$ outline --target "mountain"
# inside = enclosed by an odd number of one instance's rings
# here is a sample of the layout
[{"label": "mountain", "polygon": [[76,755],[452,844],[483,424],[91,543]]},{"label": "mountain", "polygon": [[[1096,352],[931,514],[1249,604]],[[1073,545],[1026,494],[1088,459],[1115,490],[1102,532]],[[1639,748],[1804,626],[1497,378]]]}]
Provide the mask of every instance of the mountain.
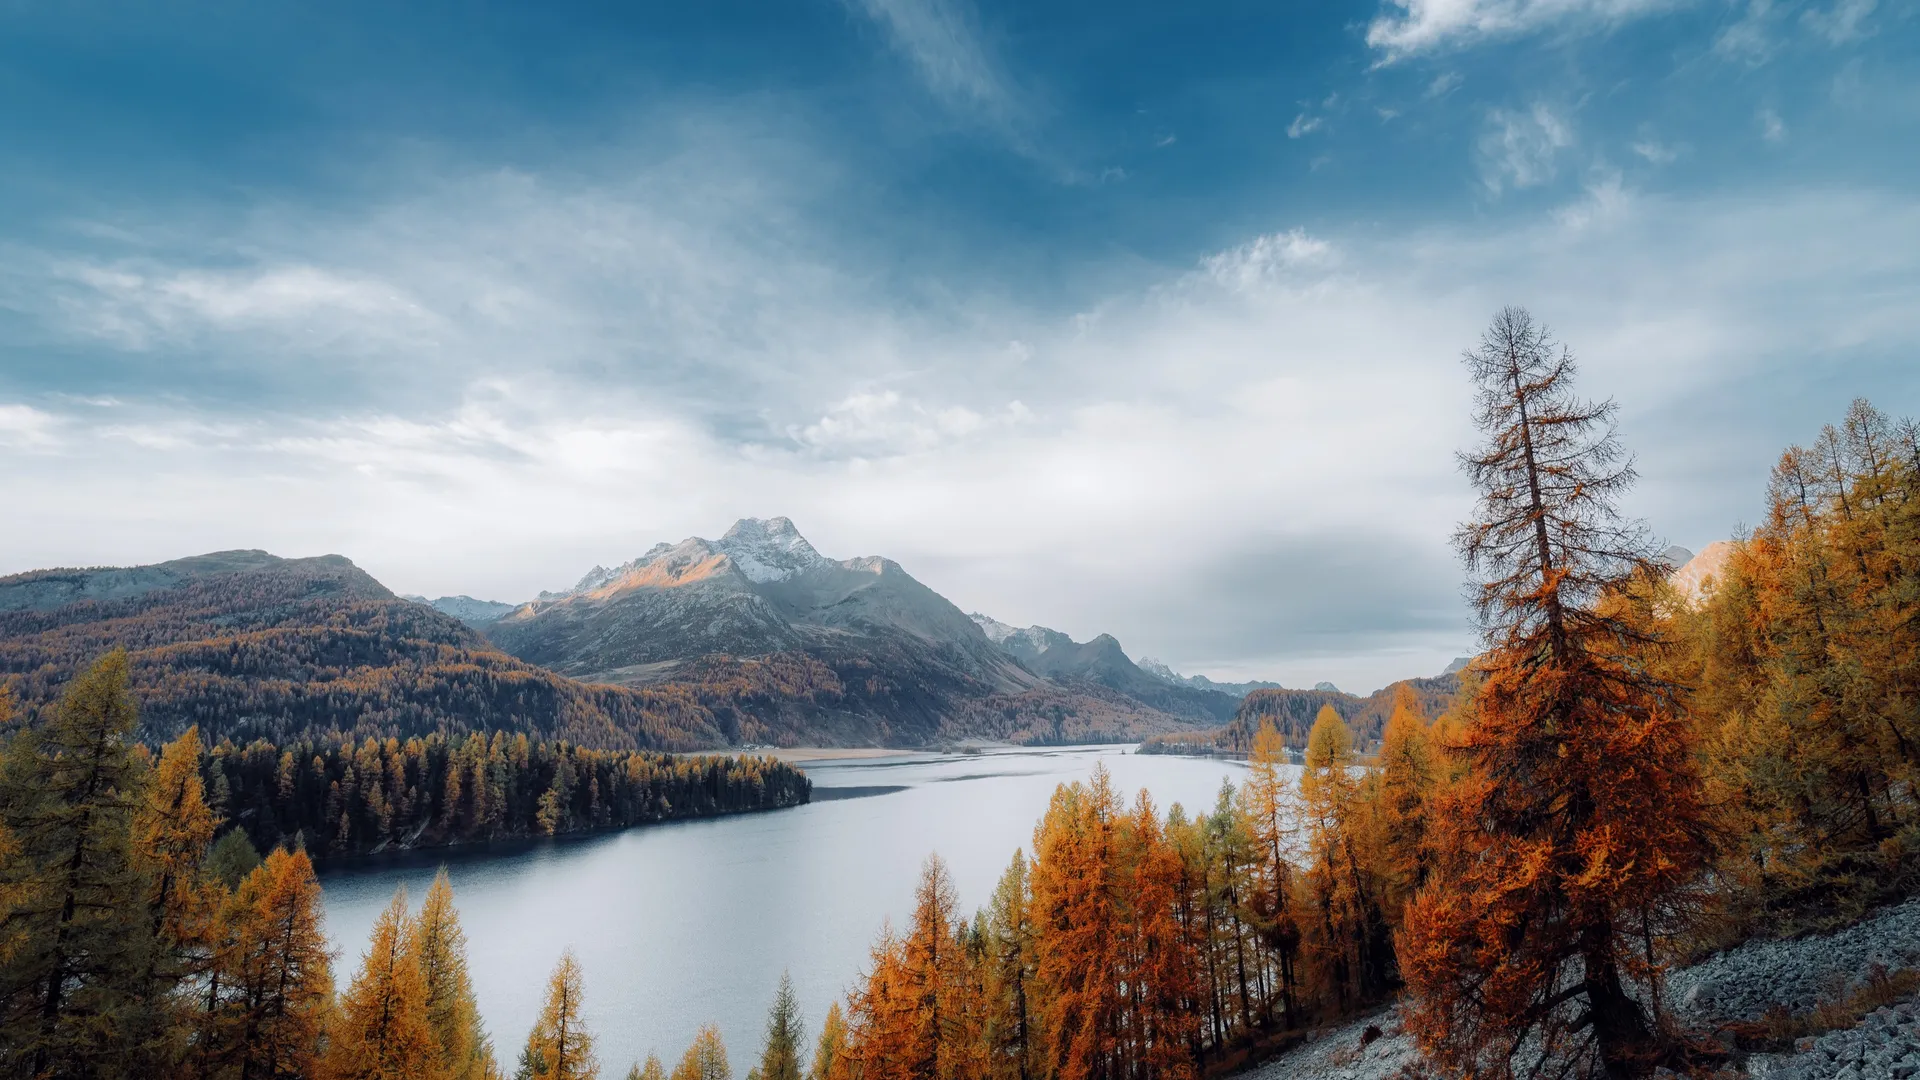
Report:
[{"label": "mountain", "polygon": [[516,605],[494,601],[480,600],[464,595],[445,597],[429,600],[423,596],[408,594],[401,598],[417,603],[422,604],[455,618],[469,626],[478,627],[495,621],[514,610]]},{"label": "mountain", "polygon": [[261,551],[227,551],[139,567],[42,570],[0,578],[0,683],[10,688],[30,717],[51,705],[73,672],[116,646],[128,649],[145,737],[167,739],[195,723],[212,738],[287,740],[324,731],[383,737],[505,729],[608,748],[682,749],[726,744],[730,717],[681,694],[584,685],[507,656],[452,616],[398,597],[341,555],[286,560]]},{"label": "mountain", "polygon": [[1163,662],[1150,658],[1142,658],[1136,665],[1146,673],[1167,682],[1196,689],[1218,691],[1240,699],[1255,689],[1283,689],[1280,683],[1264,681],[1254,681],[1234,683],[1217,682],[1203,675],[1189,676],[1180,675]]},{"label": "mountain", "polygon": [[1189,714],[1165,711],[1091,678],[1048,679],[997,645],[964,613],[891,560],[876,556],[837,560],[821,555],[785,517],[737,521],[718,541],[696,537],[657,545],[629,563],[590,570],[571,590],[545,593],[482,629],[490,640],[520,659],[584,680],[645,687],[684,688],[706,703],[723,698],[741,713],[743,730],[759,740],[915,745],[972,736],[1046,742],[1082,741],[1178,727]]},{"label": "mountain", "polygon": [[1668,579],[1681,595],[1691,601],[1698,601],[1704,596],[1709,581],[1721,573],[1733,550],[1733,543],[1726,541],[1718,541],[1708,545],[1683,563],[1679,563]]},{"label": "mountain", "polygon": [[1234,697],[1226,693],[1171,683],[1142,669],[1129,658],[1115,638],[1104,633],[1085,643],[1074,642],[1068,635],[1042,626],[1016,628],[975,612],[969,616],[987,638],[1029,670],[1063,685],[1096,685],[1110,689],[1154,709],[1197,721],[1216,722],[1230,718],[1238,705]]}]

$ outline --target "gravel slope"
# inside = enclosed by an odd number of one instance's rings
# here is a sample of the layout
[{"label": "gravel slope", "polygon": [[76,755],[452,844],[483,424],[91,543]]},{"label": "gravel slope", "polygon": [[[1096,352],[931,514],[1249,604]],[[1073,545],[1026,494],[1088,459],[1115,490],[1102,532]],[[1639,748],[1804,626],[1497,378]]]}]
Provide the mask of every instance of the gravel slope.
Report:
[{"label": "gravel slope", "polygon": [[[1666,990],[1670,1009],[1687,1024],[1704,1026],[1759,1019],[1775,1004],[1799,1013],[1860,987],[1874,964],[1889,969],[1920,968],[1920,897],[1833,934],[1785,941],[1755,941],[1669,975]],[[1801,1040],[1792,1054],[1754,1055],[1746,1062],[1749,1076],[1771,1080],[1920,1080],[1920,1003],[1910,1000],[1876,1011],[1854,1028]],[[1432,1075],[1392,1009],[1327,1029],[1311,1042],[1243,1074],[1246,1080],[1395,1080]],[[1378,1025],[1383,1036],[1362,1047],[1364,1031]]]}]

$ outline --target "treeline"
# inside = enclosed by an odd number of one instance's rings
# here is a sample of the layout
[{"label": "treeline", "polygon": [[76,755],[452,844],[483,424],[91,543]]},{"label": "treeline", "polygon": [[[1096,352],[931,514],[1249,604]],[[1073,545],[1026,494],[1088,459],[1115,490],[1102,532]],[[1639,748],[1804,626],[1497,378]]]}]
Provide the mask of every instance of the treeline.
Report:
[{"label": "treeline", "polygon": [[206,755],[201,769],[213,805],[242,828],[261,851],[296,842],[315,855],[339,855],[581,831],[799,805],[809,800],[811,783],[800,770],[770,757],[679,756],[643,751],[596,750],[498,732],[491,735],[353,741],[336,737],[278,746],[260,741],[241,746],[222,741]]},{"label": "treeline", "polygon": [[1691,697],[1710,804],[1733,808],[1721,823],[1727,852],[1718,865],[1732,899],[1722,909],[1734,932],[1787,918],[1795,925],[1856,917],[1865,907],[1920,889],[1920,814],[1916,808],[1916,782],[1920,780],[1920,435],[1912,421],[1896,424],[1863,400],[1809,446],[1789,448],[1772,471],[1766,520],[1733,548],[1703,602],[1672,610],[1669,632],[1678,644],[1667,670],[1675,681],[1696,689]]},{"label": "treeline", "polygon": [[[373,836],[355,828],[409,829],[413,838],[563,830],[804,801],[807,781],[796,770],[768,759],[675,759],[530,742],[525,736],[439,740],[204,747],[192,730],[153,754],[135,738],[138,713],[124,652],[116,650],[70,681],[59,705],[33,724],[14,724],[8,695],[0,696],[0,962],[0,1076],[32,1078],[495,1080],[503,1075],[478,1015],[467,967],[467,946],[444,871],[412,915],[402,891],[376,923],[357,975],[336,995],[317,879],[302,838],[337,820],[332,850],[361,850]],[[594,1076],[590,1039],[579,1019],[580,968],[569,954],[556,971],[549,1000],[521,1054],[518,1078]],[[282,840],[264,860],[241,828],[220,829],[224,813],[244,804],[236,816]],[[725,1058],[710,1032],[704,1062]],[[710,1070],[676,1080],[717,1080]]]},{"label": "treeline", "polygon": [[1440,776],[1429,729],[1409,692],[1389,725],[1385,764],[1362,773],[1345,723],[1326,705],[1312,730],[1300,779],[1291,781],[1282,738],[1270,722],[1262,724],[1245,784],[1224,787],[1211,810],[1193,816],[1177,805],[1162,816],[1144,791],[1128,805],[1099,767],[1090,782],[1060,786],[1034,835],[1032,858],[1017,853],[986,907],[969,917],[958,911],[953,886],[937,856],[923,870],[910,923],[878,940],[868,973],[846,1000],[843,1030],[821,1044],[830,1080],[904,1080],[908,1078],[1191,1077],[1234,1056],[1266,1033],[1380,999],[1399,982],[1391,941],[1397,911],[1424,875],[1425,805]]},{"label": "treeline", "polygon": [[1289,749],[1303,750],[1321,710],[1330,706],[1347,724],[1358,745],[1371,750],[1378,747],[1391,714],[1404,696],[1410,695],[1421,711],[1434,716],[1449,709],[1461,685],[1457,674],[1408,679],[1390,685],[1366,697],[1328,690],[1258,689],[1246,695],[1232,720],[1217,729],[1160,733],[1146,738],[1138,747],[1140,753],[1210,755],[1245,757],[1252,753],[1254,741],[1262,725],[1271,723]]}]

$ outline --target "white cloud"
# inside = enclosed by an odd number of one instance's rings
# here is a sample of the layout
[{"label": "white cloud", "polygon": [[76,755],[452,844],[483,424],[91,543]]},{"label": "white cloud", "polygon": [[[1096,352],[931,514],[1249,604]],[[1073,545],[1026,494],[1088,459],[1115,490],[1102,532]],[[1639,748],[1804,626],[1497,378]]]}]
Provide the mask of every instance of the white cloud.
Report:
[{"label": "white cloud", "polygon": [[1828,9],[1813,8],[1804,13],[1803,20],[1809,28],[1835,46],[1862,40],[1872,34],[1872,30],[1865,24],[1877,7],[1877,0],[1838,0]]},{"label": "white cloud", "polygon": [[1545,103],[1537,103],[1525,113],[1498,109],[1491,111],[1477,149],[1482,181],[1490,191],[1497,194],[1507,187],[1524,188],[1543,184],[1555,178],[1559,153],[1573,145],[1574,136],[1570,125]]},{"label": "white cloud", "polygon": [[1715,53],[1728,60],[1756,67],[1770,61],[1780,46],[1773,30],[1780,17],[1780,9],[1776,8],[1772,0],[1748,0],[1745,12],[1739,19],[1727,25],[1716,37],[1713,45]]},{"label": "white cloud", "polygon": [[1209,256],[1202,261],[1202,271],[1211,280],[1237,291],[1247,291],[1282,279],[1290,272],[1327,265],[1335,254],[1331,244],[1296,228],[1283,233],[1261,235],[1244,244]]},{"label": "white cloud", "polygon": [[910,61],[927,89],[957,111],[994,128],[1016,148],[1030,155],[1039,155],[1031,130],[1034,118],[1026,95],[985,45],[976,15],[966,0],[845,0],[848,6],[868,16],[885,30],[893,47]]},{"label": "white cloud", "polygon": [[59,444],[59,430],[63,425],[61,419],[52,414],[24,404],[0,403],[0,446],[26,450],[51,449]]},{"label": "white cloud", "polygon": [[1778,144],[1784,143],[1788,133],[1785,123],[1777,111],[1769,107],[1761,109],[1757,117],[1763,139],[1769,143]]},{"label": "white cloud", "polygon": [[[1067,315],[974,292],[948,295],[939,317],[911,318],[791,231],[769,247],[736,238],[780,217],[752,198],[718,198],[700,215],[652,187],[586,193],[533,181],[512,199],[481,182],[447,199],[399,202],[354,225],[302,231],[283,220],[240,246],[262,254],[253,276],[219,277],[238,296],[270,266],[318,266],[339,282],[384,282],[426,312],[445,340],[386,337],[387,370],[424,369],[437,389],[233,410],[193,397],[190,379],[117,395],[112,409],[51,397],[0,409],[0,474],[34,529],[0,531],[0,572],[58,564],[143,562],[238,545],[298,554],[341,551],[400,591],[519,599],[664,540],[721,531],[735,516],[786,513],[828,554],[884,553],[963,606],[1088,636],[1102,631],[1186,669],[1371,685],[1438,668],[1469,644],[1445,537],[1468,503],[1450,453],[1467,441],[1467,389],[1454,358],[1501,303],[1528,303],[1581,353],[1585,392],[1619,398],[1648,483],[1632,506],[1681,542],[1711,540],[1757,514],[1767,460],[1864,391],[1847,358],[1920,346],[1920,202],[1838,189],[1684,202],[1633,193],[1601,174],[1578,202],[1530,221],[1385,234],[1275,229]],[[231,364],[299,346],[283,325],[301,305],[256,299],[181,307],[195,346],[162,357],[212,352]],[[149,284],[196,272],[152,254],[137,274]],[[411,310],[374,309],[368,319],[410,326]],[[253,377],[295,379],[256,360]]]},{"label": "white cloud", "polygon": [[1685,0],[1385,0],[1382,12],[1368,25],[1367,44],[1382,53],[1384,63],[1416,54],[1469,46],[1483,41],[1517,36],[1549,29],[1607,29],[1624,22],[1678,7]]},{"label": "white cloud", "polygon": [[1587,185],[1581,199],[1555,212],[1556,218],[1570,230],[1577,231],[1600,226],[1623,219],[1630,213],[1632,195],[1624,188],[1622,176],[1616,171],[1606,171]]},{"label": "white cloud", "polygon": [[1631,148],[1634,153],[1653,165],[1663,165],[1676,161],[1680,153],[1677,148],[1652,139],[1644,139],[1634,143]]},{"label": "white cloud", "polygon": [[1435,77],[1429,85],[1425,95],[1430,98],[1436,98],[1443,97],[1459,87],[1464,81],[1462,76],[1456,71],[1446,71]]},{"label": "white cloud", "polygon": [[1320,128],[1324,122],[1322,118],[1302,112],[1295,117],[1288,127],[1286,132],[1289,139],[1297,139]]}]

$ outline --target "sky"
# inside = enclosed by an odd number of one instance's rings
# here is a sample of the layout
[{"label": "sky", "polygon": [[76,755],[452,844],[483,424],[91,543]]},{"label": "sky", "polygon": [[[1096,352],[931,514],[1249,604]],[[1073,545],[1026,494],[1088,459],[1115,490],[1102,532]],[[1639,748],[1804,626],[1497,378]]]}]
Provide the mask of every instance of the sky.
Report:
[{"label": "sky", "polygon": [[966,610],[1120,642],[1184,672],[1363,690],[1441,668],[1476,645],[1449,536],[1473,505],[1454,454],[1474,441],[1462,353],[1502,304],[1524,304],[1575,351],[1586,396],[1613,399],[1642,479],[1625,506],[1664,540],[1697,549],[1759,518],[1770,463],[1864,395],[1895,416],[1920,410],[1920,0],[1364,0],[1307,4],[800,0],[682,4],[80,3],[0,7],[0,570],[147,563],[221,548],[346,555],[397,592],[519,601],[686,535],[718,536],[738,517],[787,515],[828,556],[887,555]]}]

